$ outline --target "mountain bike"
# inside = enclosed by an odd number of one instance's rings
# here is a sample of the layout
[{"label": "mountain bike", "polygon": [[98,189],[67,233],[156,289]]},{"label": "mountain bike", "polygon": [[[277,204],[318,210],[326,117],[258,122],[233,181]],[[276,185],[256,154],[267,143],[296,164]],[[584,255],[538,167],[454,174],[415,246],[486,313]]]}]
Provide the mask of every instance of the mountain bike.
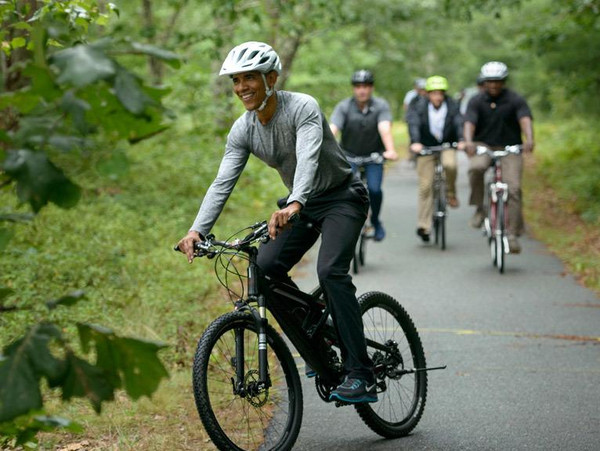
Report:
[{"label": "mountain bike", "polygon": [[445,250],[446,246],[446,227],[447,209],[446,186],[446,179],[444,169],[441,160],[441,152],[452,149],[456,149],[458,143],[444,143],[438,146],[425,147],[418,153],[422,156],[429,155],[433,155],[435,159],[434,176],[432,189],[433,199],[432,223],[434,235],[434,243],[440,245],[441,250]]},{"label": "mountain bike", "polygon": [[[316,372],[315,389],[323,401],[330,402],[330,394],[344,378],[337,336],[330,317],[326,298],[320,286],[308,294],[289,284],[274,280],[262,274],[257,264],[258,244],[269,241],[267,222],[263,221],[246,228],[233,236],[245,234],[244,238],[218,242],[212,234],[195,246],[195,257],[215,258],[215,273],[228,294],[235,309],[214,320],[204,332],[198,343],[193,366],[193,387],[197,411],[206,430],[215,445],[222,450],[290,450],[298,437],[303,413],[303,393],[298,369],[286,342],[269,321],[267,310],[307,364]],[[413,430],[423,414],[427,392],[427,371],[446,367],[427,368],[421,340],[412,320],[402,306],[389,295],[379,292],[368,292],[359,297],[368,352],[373,361],[379,402],[371,404],[354,404],[356,411],[367,426],[383,437],[393,438],[405,436]],[[244,274],[237,268],[241,264],[247,268]],[[345,405],[336,401],[336,406]]]},{"label": "mountain bike", "polygon": [[497,267],[500,273],[504,273],[506,256],[510,251],[507,234],[508,220],[508,184],[503,181],[501,160],[508,155],[513,154],[519,155],[522,150],[522,145],[515,145],[507,146],[500,150],[493,150],[486,146],[482,145],[477,145],[477,155],[488,155],[491,159],[490,171],[486,175],[486,187],[484,199],[484,207],[487,213],[484,223],[484,234],[487,237],[492,259],[492,264]]},{"label": "mountain bike", "polygon": [[[367,241],[374,238],[374,228],[368,225],[369,221],[367,217],[362,229],[356,245],[354,257],[352,263],[352,269],[354,274],[358,274],[361,266],[364,266],[366,261],[366,249]],[[346,154],[347,159],[355,168],[364,184],[367,186],[366,179],[365,165],[370,164],[384,164],[385,159],[381,153],[374,152],[367,156],[358,156]]]}]

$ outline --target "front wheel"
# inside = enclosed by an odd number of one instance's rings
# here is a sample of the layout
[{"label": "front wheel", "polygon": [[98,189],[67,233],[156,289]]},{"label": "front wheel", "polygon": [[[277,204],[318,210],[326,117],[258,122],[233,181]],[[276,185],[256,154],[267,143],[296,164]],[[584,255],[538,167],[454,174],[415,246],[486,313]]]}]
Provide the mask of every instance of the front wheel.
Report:
[{"label": "front wheel", "polygon": [[268,382],[263,384],[259,376],[258,335],[255,322],[250,314],[237,310],[219,317],[209,326],[200,339],[194,360],[193,371],[193,387],[197,409],[204,427],[215,445],[221,450],[291,450],[296,440],[301,426],[303,402],[301,384],[294,360],[286,344],[271,326],[267,327],[267,342]]},{"label": "front wheel", "polygon": [[[358,404],[354,407],[366,425],[379,435],[388,438],[404,437],[411,432],[419,422],[425,407],[427,391],[427,378],[425,356],[420,338],[412,320],[402,306],[391,296],[378,292],[370,292],[361,296],[359,300],[368,347],[368,352],[374,364],[378,389],[378,402],[371,404]],[[384,351],[373,346],[373,342],[386,347]]]},{"label": "front wheel", "polygon": [[500,197],[497,204],[497,212],[495,237],[496,247],[496,265],[500,273],[504,273],[505,265],[506,250],[504,245],[505,239],[505,205],[502,199]]}]

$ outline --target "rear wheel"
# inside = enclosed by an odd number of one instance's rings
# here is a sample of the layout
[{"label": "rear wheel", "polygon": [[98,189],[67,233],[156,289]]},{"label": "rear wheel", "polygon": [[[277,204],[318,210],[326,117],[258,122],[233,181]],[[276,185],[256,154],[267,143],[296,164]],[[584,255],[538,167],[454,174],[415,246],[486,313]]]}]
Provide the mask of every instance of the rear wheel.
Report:
[{"label": "rear wheel", "polygon": [[[374,363],[378,388],[378,402],[370,404],[358,404],[354,407],[366,425],[379,435],[388,438],[400,437],[409,434],[419,422],[425,407],[427,391],[427,378],[425,358],[421,341],[413,322],[408,314],[395,299],[386,294],[378,292],[370,292],[362,295],[359,299],[369,354]],[[370,340],[386,347],[386,352],[369,345]]]},{"label": "rear wheel", "polygon": [[[270,325],[267,329],[267,340],[268,384],[264,387],[259,380],[258,349],[258,336],[253,318],[245,312],[237,311],[220,316],[209,326],[200,339],[194,360],[193,373],[193,386],[197,409],[206,431],[216,446],[222,450],[290,450],[298,435],[302,418],[302,391],[299,377],[294,360],[286,344]],[[242,381],[237,375],[239,370],[243,375]]]}]

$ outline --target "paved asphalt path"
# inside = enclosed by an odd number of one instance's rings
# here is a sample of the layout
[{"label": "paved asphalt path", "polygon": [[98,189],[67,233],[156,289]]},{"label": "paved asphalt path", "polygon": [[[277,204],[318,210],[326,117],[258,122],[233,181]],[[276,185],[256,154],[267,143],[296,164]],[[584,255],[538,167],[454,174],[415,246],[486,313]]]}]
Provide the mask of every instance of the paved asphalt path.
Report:
[{"label": "paved asphalt path", "polygon": [[[337,408],[320,400],[310,379],[304,381],[305,408],[302,429],[294,450],[600,450],[600,299],[593,293],[577,284],[557,258],[549,253],[542,244],[527,236],[522,239],[523,253],[518,256],[509,255],[502,275],[492,266],[486,241],[480,232],[467,226],[472,210],[468,205],[468,185],[466,175],[466,159],[461,155],[458,185],[461,207],[451,211],[448,219],[447,248],[444,252],[432,245],[422,244],[416,235],[416,171],[404,161],[389,165],[384,184],[384,206],[382,216],[387,232],[385,242],[368,244],[366,266],[354,279],[359,294],[376,289],[391,294],[407,309],[419,330],[429,366],[448,365],[447,370],[430,372],[426,407],[420,423],[410,436],[394,440],[383,440],[364,425],[352,407]],[[304,289],[315,285],[314,258],[297,271],[296,279]]]}]

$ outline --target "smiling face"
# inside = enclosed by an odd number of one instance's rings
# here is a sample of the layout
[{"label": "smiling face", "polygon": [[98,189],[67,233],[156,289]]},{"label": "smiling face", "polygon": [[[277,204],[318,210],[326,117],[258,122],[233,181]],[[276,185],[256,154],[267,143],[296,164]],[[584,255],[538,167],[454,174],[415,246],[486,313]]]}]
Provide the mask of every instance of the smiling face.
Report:
[{"label": "smiling face", "polygon": [[[240,99],[247,110],[252,111],[260,107],[266,96],[266,87],[260,72],[256,71],[251,71],[232,75],[233,87],[233,91]],[[267,83],[271,88],[275,84],[277,72],[272,71],[266,75]]]}]

